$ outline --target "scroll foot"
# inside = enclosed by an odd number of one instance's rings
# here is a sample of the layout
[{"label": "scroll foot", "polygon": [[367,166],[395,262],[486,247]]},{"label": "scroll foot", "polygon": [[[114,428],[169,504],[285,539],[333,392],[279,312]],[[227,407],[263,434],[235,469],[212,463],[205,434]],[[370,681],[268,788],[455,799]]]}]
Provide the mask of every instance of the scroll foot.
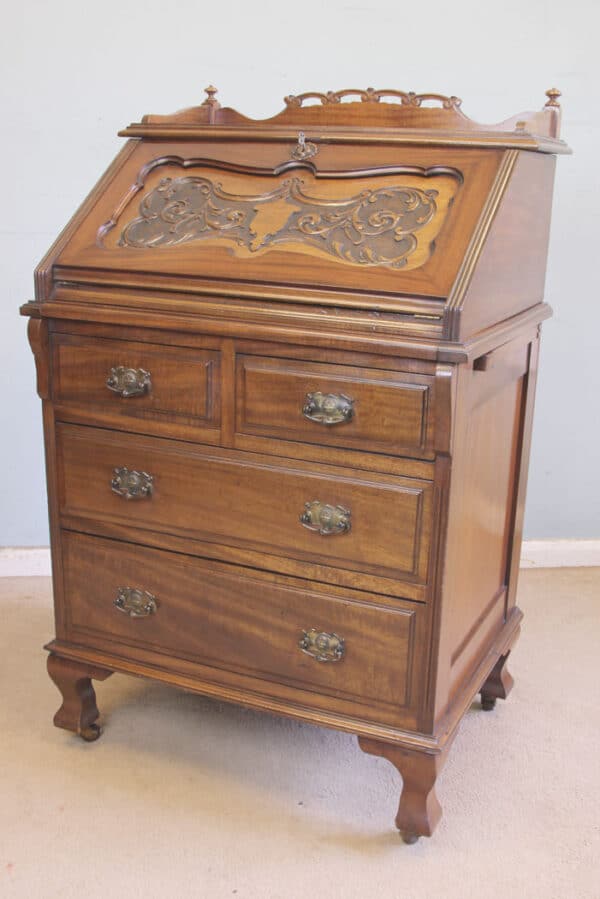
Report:
[{"label": "scroll foot", "polygon": [[507,668],[507,662],[510,651],[499,658],[487,679],[481,689],[481,706],[484,711],[490,711],[494,709],[497,699],[506,699],[513,686],[514,681]]},{"label": "scroll foot", "polygon": [[51,653],[47,662],[48,673],[62,695],[63,702],[54,718],[55,726],[71,731],[87,742],[92,742],[98,739],[102,730],[95,722],[99,715],[96,703],[96,698],[91,679],[104,680],[112,674],[110,670],[73,661]]},{"label": "scroll foot", "polygon": [[412,845],[422,836],[431,836],[442,814],[442,810],[435,793],[435,782],[446,759],[448,746],[442,752],[432,753],[416,750],[410,750],[368,738],[359,737],[359,744],[362,750],[368,753],[384,757],[396,767],[403,780],[403,784],[398,812],[396,818],[396,825],[404,842]]}]

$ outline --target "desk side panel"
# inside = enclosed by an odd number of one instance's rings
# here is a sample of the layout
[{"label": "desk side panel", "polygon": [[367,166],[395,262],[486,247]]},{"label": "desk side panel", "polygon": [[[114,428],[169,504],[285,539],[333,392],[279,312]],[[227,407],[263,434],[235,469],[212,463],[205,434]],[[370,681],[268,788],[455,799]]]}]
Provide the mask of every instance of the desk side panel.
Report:
[{"label": "desk side panel", "polygon": [[529,376],[530,360],[536,356],[538,339],[535,333],[528,332],[459,370],[457,407],[452,455],[447,542],[441,600],[436,698],[436,721],[469,700],[481,685],[472,681],[508,620],[513,607],[521,536],[520,513],[523,503],[524,477],[527,467],[533,381]]},{"label": "desk side panel", "polygon": [[504,320],[543,301],[556,158],[551,155],[521,152],[518,157],[499,207],[463,298],[456,297],[449,302],[459,302],[460,317],[459,336],[462,341],[493,324]]}]

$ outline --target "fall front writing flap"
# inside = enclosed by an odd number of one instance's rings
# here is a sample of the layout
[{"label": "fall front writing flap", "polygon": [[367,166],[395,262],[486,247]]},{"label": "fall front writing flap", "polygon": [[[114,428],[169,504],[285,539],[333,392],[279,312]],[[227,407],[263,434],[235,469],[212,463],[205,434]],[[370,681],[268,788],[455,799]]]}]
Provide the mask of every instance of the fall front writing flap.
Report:
[{"label": "fall front writing flap", "polygon": [[196,279],[199,283],[226,280],[238,283],[241,296],[248,284],[297,286],[301,292],[317,288],[389,296],[390,308],[397,308],[400,296],[430,298],[438,303],[447,297],[502,159],[502,151],[408,147],[401,153],[386,147],[334,146],[323,144],[310,160],[294,160],[291,147],[277,143],[177,143],[140,142],[84,218],[56,262],[70,269],[69,280],[88,280],[87,268],[102,280],[102,271],[111,272],[111,283],[119,282],[118,272],[144,273],[145,283],[168,289],[176,278]]},{"label": "fall front writing flap", "polygon": [[218,105],[211,87],[204,105],[170,116],[150,116],[125,131],[131,140],[38,269],[38,300],[77,290],[79,300],[95,302],[87,287],[144,291],[151,309],[153,292],[168,295],[207,296],[339,308],[363,309],[370,315],[397,313],[437,321],[444,335],[455,339],[540,301],[548,230],[553,153],[569,150],[557,137],[560,113],[556,91],[550,91],[545,109],[495,126],[479,126],[461,113],[457,98],[386,91],[344,91],[286,97],[286,111],[260,123]]}]

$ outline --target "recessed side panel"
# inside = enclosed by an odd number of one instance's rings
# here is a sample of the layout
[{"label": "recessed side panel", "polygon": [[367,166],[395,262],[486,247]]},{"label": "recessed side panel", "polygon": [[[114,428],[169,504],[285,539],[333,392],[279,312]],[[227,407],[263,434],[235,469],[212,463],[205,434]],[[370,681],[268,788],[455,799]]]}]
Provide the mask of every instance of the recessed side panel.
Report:
[{"label": "recessed side panel", "polygon": [[446,703],[463,689],[506,620],[515,523],[520,453],[523,435],[523,415],[530,347],[528,340],[522,337],[495,350],[479,361],[480,368],[463,368],[460,373],[459,391],[461,407],[452,454],[448,539],[444,572],[442,604],[442,646],[438,679],[445,690],[438,695],[438,711],[443,712]]}]

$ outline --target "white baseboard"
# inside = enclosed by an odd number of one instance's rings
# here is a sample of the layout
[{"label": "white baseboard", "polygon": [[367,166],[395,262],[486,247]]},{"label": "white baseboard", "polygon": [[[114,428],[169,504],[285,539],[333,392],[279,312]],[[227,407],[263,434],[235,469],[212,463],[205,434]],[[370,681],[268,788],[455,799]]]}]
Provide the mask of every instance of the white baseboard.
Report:
[{"label": "white baseboard", "polygon": [[49,547],[0,547],[0,577],[33,576],[51,576],[50,552]]},{"label": "white baseboard", "polygon": [[521,568],[589,567],[600,567],[600,539],[593,540],[565,539],[549,540],[532,540],[523,542],[520,563]]},{"label": "white baseboard", "polygon": [[[558,539],[554,540],[532,540],[522,542],[521,568],[587,567],[600,567],[600,539],[594,540]],[[31,576],[51,576],[50,552],[48,547],[0,547],[0,577]]]}]

